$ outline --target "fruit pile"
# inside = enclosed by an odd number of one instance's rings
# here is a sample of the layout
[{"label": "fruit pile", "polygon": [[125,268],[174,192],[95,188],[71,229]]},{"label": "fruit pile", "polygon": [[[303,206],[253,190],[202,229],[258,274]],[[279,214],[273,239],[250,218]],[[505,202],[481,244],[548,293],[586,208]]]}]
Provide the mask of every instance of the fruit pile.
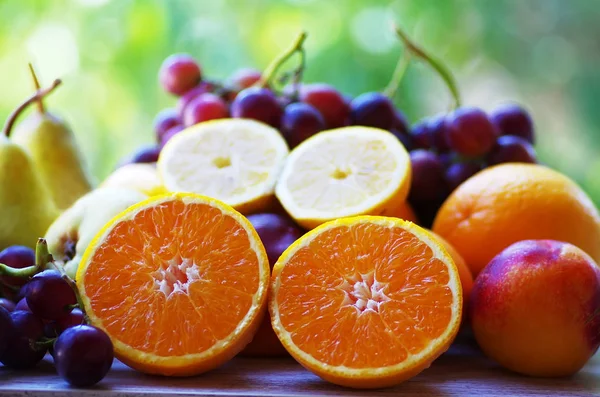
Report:
[{"label": "fruit pile", "polygon": [[[155,120],[156,145],[142,148],[123,163],[95,189],[82,193],[55,218],[34,250],[12,245],[0,253],[0,285],[5,296],[0,311],[0,362],[11,368],[31,368],[50,350],[59,374],[75,386],[89,386],[103,379],[115,357],[143,373],[176,376],[197,375],[220,365],[239,354],[259,357],[288,355],[325,380],[348,387],[369,388],[395,385],[423,371],[453,343],[460,329],[470,329],[484,353],[508,369],[536,376],[567,376],[580,370],[600,346],[600,214],[588,196],[568,177],[536,163],[533,122],[525,110],[514,105],[500,107],[489,113],[461,105],[457,86],[447,68],[396,29],[406,50],[386,90],[349,97],[326,83],[304,84],[304,33],[263,72],[242,68],[224,82],[209,81],[191,55],[177,54],[166,59],[158,72],[162,88],[177,97],[177,108],[161,110]],[[444,78],[455,101],[454,110],[410,124],[391,100],[411,59],[426,61]],[[283,73],[284,64],[297,55],[300,66]],[[48,93],[40,89],[23,107]],[[5,128],[10,133],[15,116]]]}]

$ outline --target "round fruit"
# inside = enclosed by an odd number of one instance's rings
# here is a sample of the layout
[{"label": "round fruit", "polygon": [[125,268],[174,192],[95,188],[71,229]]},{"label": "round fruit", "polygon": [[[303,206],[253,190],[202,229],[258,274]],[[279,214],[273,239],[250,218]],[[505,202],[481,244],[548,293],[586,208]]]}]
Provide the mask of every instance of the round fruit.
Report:
[{"label": "round fruit", "polygon": [[406,200],[411,179],[411,168],[408,154],[396,137],[387,131],[370,127],[352,126],[321,132],[296,147],[289,155],[276,187],[276,196],[288,213],[300,225],[306,229],[310,229],[330,220],[352,215],[373,214],[378,215],[399,205]]},{"label": "round fruit", "polygon": [[157,142],[160,143],[168,130],[173,127],[180,125],[181,121],[178,112],[172,108],[168,108],[160,111],[157,115],[154,120],[154,129],[156,136]]},{"label": "round fruit", "polygon": [[[0,263],[4,264],[9,267],[18,269],[28,267],[35,265],[35,251],[29,247],[17,245],[13,245],[6,248],[0,252]],[[4,276],[0,276],[0,284],[15,287],[19,287],[23,285],[27,282],[27,278]]]},{"label": "round fruit", "polygon": [[191,102],[199,96],[206,93],[211,93],[215,91],[215,87],[214,84],[204,81],[202,81],[195,87],[188,91],[182,96],[178,99],[177,106],[178,115],[183,116],[188,105]]},{"label": "round fruit", "polygon": [[281,130],[282,134],[288,143],[290,148],[294,148],[302,142],[325,128],[325,122],[321,114],[315,108],[308,104],[300,102],[290,104],[284,108],[284,112],[282,117]]},{"label": "round fruit", "polygon": [[456,110],[447,117],[446,122],[446,140],[450,148],[460,154],[470,157],[475,157],[485,155],[493,146],[499,133],[495,126],[490,120],[485,112],[479,109],[470,107],[464,107]]},{"label": "round fruit", "polygon": [[231,116],[235,118],[248,118],[263,122],[275,128],[279,128],[282,114],[282,109],[274,93],[270,90],[266,88],[256,87],[250,87],[239,92],[231,105]]},{"label": "round fruit", "polygon": [[145,195],[150,196],[161,194],[166,192],[161,180],[160,179],[155,165],[148,163],[131,163],[118,168],[103,181],[98,187],[107,188],[130,189],[135,190]]},{"label": "round fruit", "polygon": [[527,375],[539,377],[569,376],[580,370],[597,350],[600,343],[600,269],[590,256],[577,247],[567,243],[549,240],[526,240],[513,244],[494,257],[476,279],[471,298],[470,318],[474,336],[484,353],[508,369]]},{"label": "round fruit", "polygon": [[46,270],[33,277],[29,283],[26,296],[27,303],[32,313],[44,320],[57,320],[66,317],[72,309],[71,306],[77,303],[76,297],[74,292],[70,285],[65,281],[57,270]]},{"label": "round fruit", "polygon": [[176,125],[165,132],[160,142],[160,146],[161,150],[168,141],[174,136],[186,128],[182,125]]},{"label": "round fruit", "polygon": [[413,125],[411,136],[413,144],[415,148],[425,149],[429,149],[433,147],[433,141],[431,132],[429,128],[429,119],[425,119]]},{"label": "round fruit", "polygon": [[3,307],[0,307],[0,359],[13,337],[14,332],[15,332],[11,317],[10,312]]},{"label": "round fruit", "polygon": [[25,297],[20,300],[17,303],[15,307],[14,311],[26,311],[31,312],[31,311],[27,303],[27,301]]},{"label": "round fruit", "polygon": [[596,260],[600,260],[600,216],[592,201],[576,183],[558,172],[540,165],[509,163],[495,166],[482,171],[470,178],[453,192],[440,209],[433,225],[433,230],[451,243],[463,257],[476,276],[493,257],[514,242],[529,239],[553,239],[572,243],[585,251]]},{"label": "round fruit", "polygon": [[439,153],[444,153],[450,151],[450,148],[446,139],[447,132],[446,115],[442,114],[434,117],[428,120],[428,127],[429,137],[432,147]]},{"label": "round fruit", "polygon": [[210,93],[204,93],[206,94],[199,95],[188,104],[183,114],[183,121],[185,126],[191,126],[201,122],[228,117],[228,111],[227,104],[217,95]]},{"label": "round fruit", "polygon": [[422,149],[418,149],[410,152],[410,157],[412,173],[412,181],[409,196],[411,201],[432,200],[436,200],[442,198],[447,194],[447,189],[444,178],[444,167],[437,155],[430,151]]},{"label": "round fruit", "polygon": [[85,324],[85,317],[81,309],[75,308],[70,312],[68,316],[62,318],[57,320],[55,324],[56,329],[59,334],[63,332],[67,329],[76,326]]},{"label": "round fruit", "polygon": [[496,143],[487,157],[487,162],[491,165],[510,162],[531,163],[536,163],[536,157],[535,150],[529,142],[522,138],[515,136],[508,135],[499,137]]},{"label": "round fruit", "polygon": [[48,349],[31,345],[44,336],[43,322],[33,314],[29,312],[17,310],[10,314],[13,327],[13,332],[4,351],[0,356],[0,361],[6,366],[15,369],[28,369],[33,367],[42,360]]},{"label": "round fruit", "polygon": [[350,117],[352,125],[360,125],[367,126],[389,130],[394,127],[397,120],[396,115],[396,110],[392,101],[386,96],[379,92],[364,93],[353,99],[350,105]]},{"label": "round fruit", "polygon": [[409,123],[405,115],[402,111],[398,110],[396,110],[395,114],[395,118],[393,128],[393,130],[399,131],[398,132],[406,135],[410,134],[411,130],[410,131]]},{"label": "round fruit", "polygon": [[159,80],[164,90],[175,95],[181,96],[196,86],[201,81],[201,71],[199,66],[193,57],[188,54],[173,54],[166,58],[161,65],[159,72]]},{"label": "round fruit", "polygon": [[498,128],[502,135],[508,135],[517,136],[522,138],[533,144],[535,140],[533,122],[528,112],[524,109],[517,105],[510,104],[501,106],[492,111],[490,117],[492,121]]},{"label": "round fruit", "polygon": [[87,325],[79,325],[65,330],[57,339],[54,346],[54,360],[57,371],[60,376],[71,385],[78,387],[89,387],[96,384],[103,379],[110,369],[112,365],[114,356],[112,343],[108,336],[101,329]]},{"label": "round fruit", "polygon": [[243,89],[248,88],[256,83],[261,79],[262,75],[260,71],[252,68],[242,68],[237,70],[232,74],[228,80],[229,85],[234,87],[239,90]]},{"label": "round fruit", "polygon": [[396,218],[384,217],[358,216],[329,222],[304,235],[285,251],[273,269],[269,305],[274,330],[289,353],[305,367],[324,379],[336,384],[358,388],[375,388],[395,385],[418,374],[448,348],[458,331],[461,318],[462,304],[460,281],[456,267],[447,253],[428,232],[413,224]]},{"label": "round fruit", "polygon": [[348,104],[340,92],[330,85],[322,83],[315,83],[302,85],[300,92],[300,101],[311,105],[319,111],[325,120],[326,128],[329,129],[341,127],[348,124],[349,118],[349,113],[350,109]]},{"label": "round fruit", "polygon": [[0,306],[9,312],[10,312],[14,311],[16,306],[15,303],[5,298],[0,298]]},{"label": "round fruit", "polygon": [[466,161],[453,164],[448,167],[445,172],[445,178],[446,184],[451,191],[453,190],[469,178],[474,175],[482,169],[481,164],[474,162],[470,161]]},{"label": "round fruit", "polygon": [[151,146],[145,146],[139,149],[134,154],[131,158],[129,162],[132,163],[152,163],[157,161],[161,150],[160,146],[153,145]]}]

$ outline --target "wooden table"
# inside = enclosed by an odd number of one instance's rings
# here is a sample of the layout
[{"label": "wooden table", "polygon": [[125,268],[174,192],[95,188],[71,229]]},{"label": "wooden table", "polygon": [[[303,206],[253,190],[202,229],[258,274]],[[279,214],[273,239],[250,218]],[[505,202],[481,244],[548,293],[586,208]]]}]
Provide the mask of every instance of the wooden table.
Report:
[{"label": "wooden table", "polygon": [[222,367],[198,377],[177,379],[147,376],[133,371],[119,362],[115,362],[111,371],[103,381],[94,388],[87,390],[71,388],[57,376],[50,359],[41,363],[38,368],[29,372],[15,372],[0,366],[0,396],[42,396],[124,397],[157,396],[230,396],[234,395],[249,396],[399,396],[441,396],[460,395],[495,396],[532,395],[581,396],[600,395],[600,354],[591,360],[585,368],[573,377],[566,379],[539,379],[520,376],[504,370],[481,355],[478,350],[470,345],[461,345],[453,347],[426,370],[416,377],[394,388],[375,390],[352,390],[329,384],[304,369],[291,358],[268,359],[236,358]]}]

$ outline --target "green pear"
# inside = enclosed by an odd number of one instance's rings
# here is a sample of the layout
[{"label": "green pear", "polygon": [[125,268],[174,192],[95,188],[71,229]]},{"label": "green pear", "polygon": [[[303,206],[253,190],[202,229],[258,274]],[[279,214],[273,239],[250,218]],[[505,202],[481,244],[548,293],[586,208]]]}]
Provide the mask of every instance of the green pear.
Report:
[{"label": "green pear", "polygon": [[50,194],[28,153],[20,146],[12,142],[9,138],[12,128],[20,114],[31,104],[50,92],[61,83],[59,79],[49,88],[38,92],[17,108],[10,116],[0,137],[0,250],[12,245],[25,245],[34,249],[38,238],[43,236],[48,227],[58,215],[58,210],[54,204]]},{"label": "green pear", "polygon": [[[57,207],[61,210],[68,208],[79,198],[91,190],[94,184],[93,180],[85,164],[84,160],[73,133],[66,123],[56,116],[46,111],[41,98],[38,101],[37,111],[33,112],[22,122],[18,125],[11,137],[12,141],[24,147],[31,156],[42,178],[48,187],[52,198]],[[31,63],[30,68],[36,87],[40,87]]]},{"label": "green pear", "polygon": [[70,277],[75,279],[78,267],[84,252],[97,233],[102,229],[104,225],[116,215],[131,206],[147,198],[147,196],[133,189],[105,187],[96,189],[81,197],[69,208],[62,213],[52,224],[47,231],[45,237],[50,252],[57,261],[64,266],[65,270]]}]

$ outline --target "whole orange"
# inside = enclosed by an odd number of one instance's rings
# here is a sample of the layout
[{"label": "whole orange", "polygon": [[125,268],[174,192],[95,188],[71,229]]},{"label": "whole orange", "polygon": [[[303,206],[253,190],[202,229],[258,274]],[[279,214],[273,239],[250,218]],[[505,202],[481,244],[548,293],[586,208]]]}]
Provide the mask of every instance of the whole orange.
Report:
[{"label": "whole orange", "polygon": [[505,248],[518,241],[530,239],[552,239],[571,243],[585,251],[596,261],[600,261],[600,215],[589,197],[576,183],[562,174],[544,166],[533,164],[508,163],[489,168],[470,178],[457,188],[444,203],[437,214],[432,229],[459,251],[475,276],[484,268],[491,259]]}]

